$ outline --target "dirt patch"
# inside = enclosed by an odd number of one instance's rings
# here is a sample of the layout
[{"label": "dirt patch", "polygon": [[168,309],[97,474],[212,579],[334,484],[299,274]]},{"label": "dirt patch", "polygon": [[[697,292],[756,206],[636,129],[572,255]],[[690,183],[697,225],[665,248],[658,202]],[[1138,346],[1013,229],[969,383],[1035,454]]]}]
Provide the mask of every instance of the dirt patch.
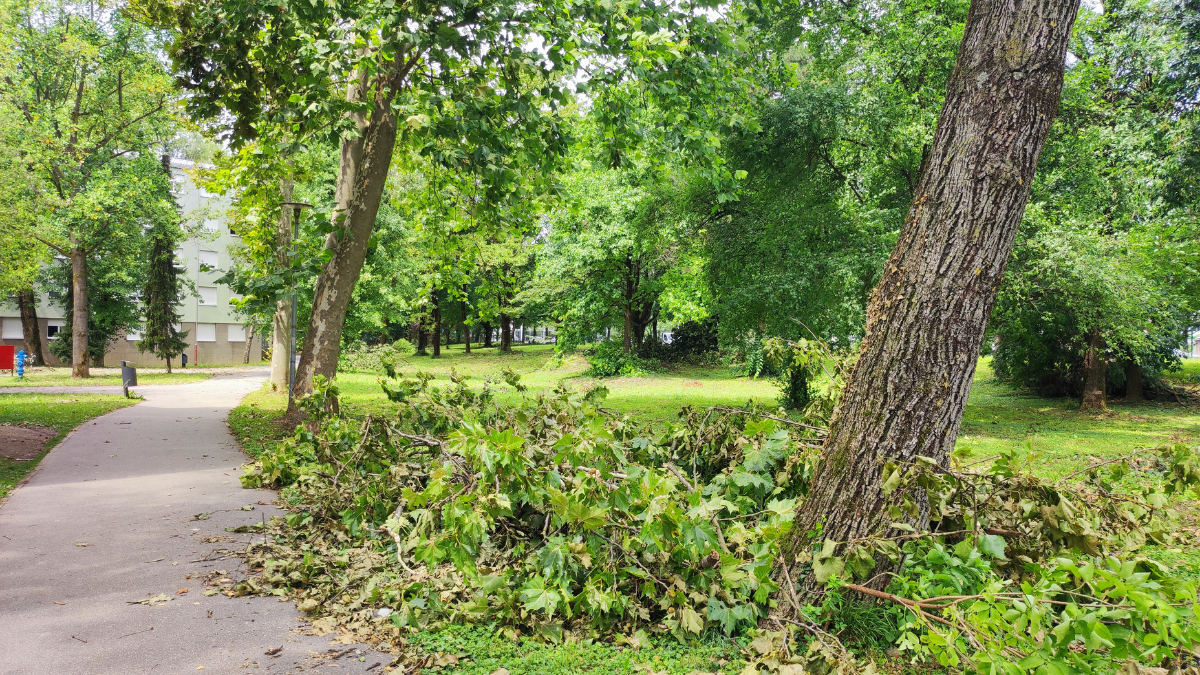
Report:
[{"label": "dirt patch", "polygon": [[58,432],[54,429],[49,427],[33,425],[0,425],[0,457],[21,461],[27,461],[36,458],[42,451],[49,440],[56,436]]}]

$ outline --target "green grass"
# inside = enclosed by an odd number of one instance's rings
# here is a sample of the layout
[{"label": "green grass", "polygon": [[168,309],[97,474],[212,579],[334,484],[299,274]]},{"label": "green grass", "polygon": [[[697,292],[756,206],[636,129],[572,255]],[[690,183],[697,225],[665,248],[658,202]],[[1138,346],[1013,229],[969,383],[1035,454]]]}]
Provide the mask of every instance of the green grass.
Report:
[{"label": "green grass", "polygon": [[1188,358],[1182,360],[1182,367],[1181,371],[1163,373],[1163,378],[1176,384],[1200,384],[1200,358]]},{"label": "green grass", "polygon": [[968,448],[981,459],[1003,450],[1029,444],[1041,456],[1033,468],[1036,474],[1049,479],[1059,478],[1081,469],[1096,460],[1127,454],[1141,447],[1153,447],[1164,443],[1178,441],[1194,444],[1200,441],[1200,406],[1155,401],[1127,404],[1120,402],[1110,403],[1108,411],[1098,413],[1080,412],[1077,399],[1049,399],[1022,392],[997,379],[992,371],[990,358],[980,359],[957,445]]},{"label": "green grass", "polygon": [[0,394],[0,424],[22,424],[47,426],[57,430],[58,434],[47,442],[46,448],[35,460],[19,462],[0,457],[0,498],[4,497],[37,465],[48,450],[56,445],[68,432],[90,419],[137,402],[114,395],[44,394]]},{"label": "green grass", "polygon": [[427,673],[452,672],[461,675],[488,675],[503,667],[513,675],[630,675],[652,673],[659,675],[685,675],[696,672],[734,674],[742,669],[738,644],[720,638],[696,645],[683,646],[670,639],[649,640],[637,649],[587,640],[553,644],[524,639],[515,641],[496,634],[496,630],[483,627],[451,625],[437,630],[418,633],[409,639],[409,644],[427,654],[458,655],[466,657],[456,665],[426,669]]},{"label": "green grass", "polygon": [[[91,368],[92,376],[88,378],[71,378],[71,368],[63,367],[37,367],[26,370],[23,378],[0,376],[0,387],[61,386],[118,386],[122,384],[119,368]],[[163,369],[139,368],[137,373],[139,385],[187,384],[201,381],[211,377],[212,373],[204,373],[176,370],[169,374]]]}]

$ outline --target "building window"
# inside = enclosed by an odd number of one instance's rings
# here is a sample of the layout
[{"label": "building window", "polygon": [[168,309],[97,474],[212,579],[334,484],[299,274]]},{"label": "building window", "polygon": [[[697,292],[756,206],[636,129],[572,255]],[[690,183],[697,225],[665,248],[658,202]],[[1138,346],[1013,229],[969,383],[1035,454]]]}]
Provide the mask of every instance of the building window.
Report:
[{"label": "building window", "polygon": [[21,320],[19,319],[3,319],[2,326],[2,332],[0,332],[2,339],[8,340],[23,339],[23,332]]},{"label": "building window", "polygon": [[219,259],[217,251],[199,250],[199,262],[202,267],[207,267],[209,271],[217,271]]},{"label": "building window", "polygon": [[206,219],[204,222],[204,226],[206,230],[213,231],[220,231],[222,227],[221,222],[216,219]]},{"label": "building window", "polygon": [[54,338],[59,332],[64,325],[64,322],[60,320],[52,320],[48,322],[47,329],[47,338],[50,339]]},{"label": "building window", "polygon": [[126,340],[131,342],[138,341],[142,339],[143,335],[142,331],[137,329],[129,329],[126,333]]},{"label": "building window", "polygon": [[197,290],[199,294],[199,304],[207,306],[217,306],[217,288],[210,286],[198,286]]},{"label": "building window", "polygon": [[228,342],[246,342],[246,333],[244,325],[234,324],[228,324]]},{"label": "building window", "polygon": [[197,342],[216,342],[216,324],[210,323],[200,323],[196,325],[196,338]]}]

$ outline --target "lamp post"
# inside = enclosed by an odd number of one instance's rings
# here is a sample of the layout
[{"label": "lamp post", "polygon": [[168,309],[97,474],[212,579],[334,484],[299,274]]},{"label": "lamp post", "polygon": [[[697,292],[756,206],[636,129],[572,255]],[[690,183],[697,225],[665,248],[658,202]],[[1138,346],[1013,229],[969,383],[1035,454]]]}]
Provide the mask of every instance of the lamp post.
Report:
[{"label": "lamp post", "polygon": [[[288,386],[289,406],[294,394],[294,386],[297,366],[296,359],[297,325],[297,294],[295,277],[293,276],[291,303],[291,310],[289,352],[289,369]],[[310,204],[298,202],[282,202],[281,208],[291,207],[293,211],[292,218],[292,241],[291,262],[294,267],[297,252],[298,224],[302,210],[314,208]]]}]

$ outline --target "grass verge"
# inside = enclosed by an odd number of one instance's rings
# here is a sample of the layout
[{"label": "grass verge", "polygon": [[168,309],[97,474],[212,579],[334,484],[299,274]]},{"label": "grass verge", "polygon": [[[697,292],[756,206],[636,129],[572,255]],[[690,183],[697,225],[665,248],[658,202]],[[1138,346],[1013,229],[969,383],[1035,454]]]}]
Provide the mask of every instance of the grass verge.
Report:
[{"label": "grass verge", "polygon": [[0,424],[42,425],[55,429],[58,433],[46,443],[45,449],[35,459],[28,461],[16,461],[0,456],[0,499],[4,497],[33,470],[49,450],[55,446],[68,432],[90,419],[132,404],[136,401],[113,395],[45,394],[0,394]]},{"label": "grass verge", "polygon": [[[122,382],[119,368],[93,368],[91,378],[72,378],[70,368],[50,367],[36,367],[25,371],[24,377],[0,377],[0,387],[88,386],[120,386]],[[169,374],[164,370],[148,370],[139,368],[137,373],[139,385],[157,385],[186,384],[202,381],[211,377],[213,373],[182,371],[176,370]]]}]

